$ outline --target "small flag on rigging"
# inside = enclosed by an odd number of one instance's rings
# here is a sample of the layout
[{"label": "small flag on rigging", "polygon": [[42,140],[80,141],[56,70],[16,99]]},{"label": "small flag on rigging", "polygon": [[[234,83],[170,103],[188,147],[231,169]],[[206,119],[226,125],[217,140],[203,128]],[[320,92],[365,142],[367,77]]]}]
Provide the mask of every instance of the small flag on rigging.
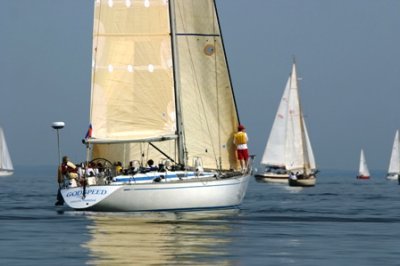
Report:
[{"label": "small flag on rigging", "polygon": [[87,132],[85,136],[85,139],[91,138],[92,136],[92,125],[90,124]]}]

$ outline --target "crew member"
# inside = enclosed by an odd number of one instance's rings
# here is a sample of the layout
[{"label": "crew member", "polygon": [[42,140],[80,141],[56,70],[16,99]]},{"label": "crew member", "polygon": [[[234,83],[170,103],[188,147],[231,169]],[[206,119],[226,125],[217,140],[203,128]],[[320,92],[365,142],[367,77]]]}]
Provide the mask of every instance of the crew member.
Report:
[{"label": "crew member", "polygon": [[241,166],[242,171],[246,171],[248,162],[249,155],[248,150],[248,144],[247,146],[248,141],[248,137],[246,131],[245,133],[245,128],[243,125],[239,125],[238,128],[238,132],[234,134],[234,139],[233,141],[236,146],[237,150],[237,156]]},{"label": "crew member", "polygon": [[69,186],[75,186],[77,185],[76,180],[78,177],[77,169],[76,165],[69,161],[68,157],[66,156],[64,156],[62,160],[61,169],[62,175],[66,177],[67,177]]}]

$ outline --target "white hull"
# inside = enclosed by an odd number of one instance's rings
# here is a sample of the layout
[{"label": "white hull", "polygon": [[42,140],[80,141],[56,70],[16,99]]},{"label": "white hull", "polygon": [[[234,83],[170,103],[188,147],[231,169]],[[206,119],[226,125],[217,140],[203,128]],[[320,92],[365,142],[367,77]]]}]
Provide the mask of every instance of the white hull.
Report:
[{"label": "white hull", "polygon": [[315,186],[316,182],[316,180],[315,176],[310,176],[310,177],[302,179],[289,179],[289,186],[302,187],[310,187]]},{"label": "white hull", "polygon": [[86,194],[85,198],[82,197],[83,187],[70,188],[62,189],[61,192],[66,204],[70,207],[77,210],[110,211],[152,211],[175,210],[201,209],[218,208],[228,208],[240,205],[245,195],[250,177],[250,175],[245,175],[234,178],[207,180],[200,181],[196,180],[192,180],[172,182],[156,183],[112,185],[94,186],[90,186],[86,187]]},{"label": "white hull", "polygon": [[1,170],[0,173],[0,177],[10,176],[13,175],[13,171],[11,171]]},{"label": "white hull", "polygon": [[399,176],[399,174],[395,174],[391,173],[393,174],[387,174],[386,179],[391,180],[398,180]]},{"label": "white hull", "polygon": [[257,180],[269,183],[275,183],[284,184],[288,184],[288,179],[289,175],[287,174],[279,174],[271,172],[265,172],[263,173],[254,175]]}]

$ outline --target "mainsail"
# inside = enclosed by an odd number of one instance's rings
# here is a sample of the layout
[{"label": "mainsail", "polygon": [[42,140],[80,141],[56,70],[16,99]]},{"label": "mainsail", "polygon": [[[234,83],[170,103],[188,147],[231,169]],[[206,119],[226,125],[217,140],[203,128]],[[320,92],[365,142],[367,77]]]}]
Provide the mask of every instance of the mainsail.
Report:
[{"label": "mainsail", "polygon": [[5,171],[10,172],[14,170],[12,162],[10,156],[5,138],[4,133],[2,128],[0,128],[0,175],[2,171]]},{"label": "mainsail", "polygon": [[399,143],[400,145],[399,138],[399,132],[397,129],[395,136],[393,144],[389,167],[388,172],[390,174],[399,174],[400,172],[400,156]]},{"label": "mainsail", "polygon": [[370,175],[370,173],[367,164],[365,156],[363,150],[361,150],[360,156],[359,173],[360,176],[364,176],[369,177]]},{"label": "mainsail", "polygon": [[[172,159],[182,164],[191,165],[195,158],[200,157],[205,168],[235,169],[237,162],[234,154],[232,135],[238,124],[238,118],[214,1],[210,0],[187,1],[183,0],[152,0],[140,1],[96,0],[95,5],[93,39],[93,64],[90,121],[93,127],[92,137],[89,142],[94,143],[92,156],[106,158],[111,161],[122,161],[126,164],[132,160],[151,158],[156,161],[163,159],[166,154]],[[154,145],[165,154],[160,153]]]},{"label": "mainsail", "polygon": [[287,127],[288,105],[288,101],[290,85],[290,77],[289,77],[286,84],[275,118],[272,127],[265,149],[261,162],[263,165],[271,166],[286,167],[286,137]]}]

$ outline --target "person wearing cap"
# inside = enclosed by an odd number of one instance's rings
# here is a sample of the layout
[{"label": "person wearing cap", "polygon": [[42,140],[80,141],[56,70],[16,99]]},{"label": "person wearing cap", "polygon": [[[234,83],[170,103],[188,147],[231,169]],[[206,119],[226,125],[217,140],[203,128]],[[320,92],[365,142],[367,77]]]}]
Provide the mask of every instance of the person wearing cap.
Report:
[{"label": "person wearing cap", "polygon": [[240,124],[238,127],[238,132],[234,134],[234,138],[233,141],[237,148],[237,156],[241,166],[242,171],[246,171],[249,156],[247,142],[248,144],[248,137],[244,126]]}]

